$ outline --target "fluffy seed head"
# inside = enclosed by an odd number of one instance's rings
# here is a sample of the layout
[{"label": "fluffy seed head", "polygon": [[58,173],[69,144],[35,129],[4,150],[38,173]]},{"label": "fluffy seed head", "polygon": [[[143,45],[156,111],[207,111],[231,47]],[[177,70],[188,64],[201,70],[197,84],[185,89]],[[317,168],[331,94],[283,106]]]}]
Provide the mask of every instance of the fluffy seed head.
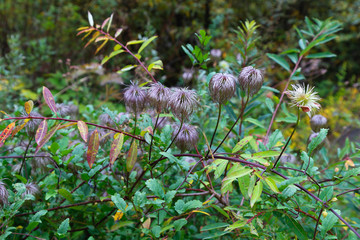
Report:
[{"label": "fluffy seed head", "polygon": [[236,79],[233,75],[229,74],[217,73],[211,79],[209,83],[209,88],[210,94],[213,100],[214,101],[220,104],[226,103],[234,94],[236,89]]},{"label": "fluffy seed head", "polygon": [[247,66],[249,67],[244,67],[238,77],[239,82],[241,90],[243,91],[250,96],[252,96],[258,92],[261,88],[263,84],[263,75],[261,71],[251,66]]},{"label": "fluffy seed head", "polygon": [[29,194],[35,196],[33,197],[38,197],[40,194],[40,190],[37,184],[31,182],[26,184],[25,185],[26,190],[25,191],[22,195],[23,198],[24,196]]},{"label": "fluffy seed head", "polygon": [[40,157],[34,157],[31,163],[33,171],[34,170],[39,170],[41,172],[46,172],[48,169],[47,165],[51,164],[52,163],[49,154],[48,154],[44,152],[39,152],[38,155],[42,156]]},{"label": "fluffy seed head", "polygon": [[[197,143],[199,136],[198,138],[198,133],[195,127],[191,125],[187,124],[183,124],[182,128],[181,128],[179,133],[174,141],[175,145],[183,152],[183,151],[192,149]],[[180,126],[176,126],[173,133],[173,138],[175,137],[179,130]]]},{"label": "fluffy seed head", "polygon": [[[27,132],[29,136],[34,136],[39,125],[42,121],[42,119],[30,119],[25,126],[26,132]],[[32,111],[30,114],[31,117],[41,117],[43,116],[35,111]],[[25,112],[23,112],[22,115],[22,117],[26,117],[29,115]]]},{"label": "fluffy seed head", "polygon": [[155,83],[151,85],[148,91],[148,95],[150,103],[156,110],[159,113],[168,107],[169,98],[171,93],[169,89],[164,86],[160,83]]},{"label": "fluffy seed head", "polygon": [[172,113],[178,118],[182,121],[188,119],[189,117],[195,110],[198,107],[199,103],[196,92],[193,90],[189,90],[186,88],[178,88],[174,90],[174,91],[170,96],[169,100],[169,104],[171,108]]},{"label": "fluffy seed head", "polygon": [[321,128],[325,127],[327,123],[327,119],[324,116],[320,115],[315,115],[311,118],[310,123],[311,127],[314,132],[319,132]]},{"label": "fluffy seed head", "polygon": [[57,112],[60,116],[61,117],[65,117],[70,115],[71,110],[69,105],[62,103],[60,104],[56,104]]},{"label": "fluffy seed head", "polygon": [[6,186],[4,182],[0,181],[0,205],[3,206],[8,204],[8,198],[9,194],[7,188],[6,190]]},{"label": "fluffy seed head", "polygon": [[104,113],[99,116],[100,124],[103,125],[110,126],[114,126],[115,124],[111,117],[106,113]]},{"label": "fluffy seed head", "polygon": [[297,85],[292,85],[293,90],[288,90],[286,93],[292,102],[293,106],[296,106],[300,108],[305,112],[311,117],[311,113],[315,111],[315,109],[319,109],[321,107],[319,103],[316,102],[320,100],[320,98],[315,91],[313,91],[314,87],[307,86],[299,84],[295,84]]},{"label": "fluffy seed head", "polygon": [[146,101],[147,93],[146,95],[146,90],[132,83],[129,87],[127,87],[124,93],[124,98],[125,104],[127,108],[135,113],[139,113],[144,109]]}]

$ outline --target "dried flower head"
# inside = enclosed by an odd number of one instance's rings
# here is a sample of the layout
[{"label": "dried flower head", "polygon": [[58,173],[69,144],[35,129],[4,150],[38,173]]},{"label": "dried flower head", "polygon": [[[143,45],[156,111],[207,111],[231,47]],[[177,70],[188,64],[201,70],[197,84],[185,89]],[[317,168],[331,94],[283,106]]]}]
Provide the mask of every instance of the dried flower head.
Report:
[{"label": "dried flower head", "polygon": [[209,88],[210,94],[213,100],[214,101],[220,104],[223,104],[227,102],[234,95],[236,88],[236,79],[233,75],[229,74],[217,73],[211,79],[209,83]]},{"label": "dried flower head", "polygon": [[62,103],[60,104],[56,104],[57,112],[60,116],[61,117],[71,116],[70,115],[71,110],[70,105],[69,105]]},{"label": "dried flower head", "polygon": [[311,127],[314,132],[319,132],[321,128],[324,128],[325,127],[327,123],[327,119],[324,116],[320,115],[315,115],[311,118],[310,123]]},{"label": "dried flower head", "polygon": [[210,51],[210,55],[215,58],[220,58],[222,53],[220,49],[211,49]]},{"label": "dried flower head", "polygon": [[[38,127],[42,120],[43,119],[32,119],[28,121],[25,126],[26,131],[29,136],[34,136]],[[30,114],[31,117],[41,117],[43,116],[35,111],[32,111]],[[27,117],[29,115],[25,112],[23,112],[21,116],[23,117]]]},{"label": "dried flower head", "polygon": [[4,182],[0,181],[0,205],[3,206],[8,204],[8,198],[9,194],[7,188],[6,189],[6,184]]},{"label": "dried flower head", "polygon": [[314,87],[310,87],[308,84],[307,86],[299,84],[295,84],[297,85],[292,85],[293,90],[290,90],[286,91],[287,96],[289,97],[292,102],[293,106],[296,106],[300,108],[305,112],[311,117],[311,113],[317,109],[321,107],[319,103],[317,103],[318,99],[319,101],[320,99],[316,92],[313,91]]},{"label": "dried flower head", "polygon": [[186,88],[178,88],[174,90],[174,91],[170,96],[169,100],[169,104],[171,108],[172,113],[178,118],[182,121],[188,119],[189,117],[195,110],[198,107],[199,103],[196,92],[193,90],[189,90]]},{"label": "dried flower head", "polygon": [[31,162],[32,168],[34,171],[38,170],[41,172],[46,172],[49,168],[46,166],[52,163],[50,155],[45,152],[39,152],[38,155],[39,155],[38,157],[34,157]]},{"label": "dried flower head", "polygon": [[161,84],[162,83],[153,83],[155,84],[151,84],[150,88],[148,90],[148,95],[150,103],[156,110],[159,113],[168,107],[169,98],[171,93],[169,89]]},{"label": "dried flower head", "polygon": [[22,197],[24,197],[29,194],[34,196],[35,198],[39,196],[40,194],[40,190],[38,185],[34,183],[30,182],[30,183],[25,184],[25,188],[26,188],[25,192],[22,195]]},{"label": "dried flower head", "polygon": [[115,123],[109,115],[110,114],[104,113],[99,116],[100,122],[101,125],[112,126],[116,125],[115,124]]},{"label": "dried flower head", "polygon": [[180,133],[179,130],[180,126],[176,126],[173,133],[173,138],[176,137],[174,141],[175,145],[183,152],[183,151],[192,149],[197,143],[199,136],[198,138],[198,133],[195,127],[191,125],[187,124],[183,124],[182,128],[181,126]]},{"label": "dried flower head", "polygon": [[124,98],[125,104],[127,108],[135,113],[140,113],[144,108],[145,107],[147,94],[145,89],[140,87],[139,86],[132,83],[129,87],[127,87],[124,93]]},{"label": "dried flower head", "polygon": [[239,82],[241,90],[243,91],[250,96],[252,96],[258,92],[261,88],[263,84],[263,75],[261,71],[251,66],[247,66],[249,67],[244,67],[238,77]]}]

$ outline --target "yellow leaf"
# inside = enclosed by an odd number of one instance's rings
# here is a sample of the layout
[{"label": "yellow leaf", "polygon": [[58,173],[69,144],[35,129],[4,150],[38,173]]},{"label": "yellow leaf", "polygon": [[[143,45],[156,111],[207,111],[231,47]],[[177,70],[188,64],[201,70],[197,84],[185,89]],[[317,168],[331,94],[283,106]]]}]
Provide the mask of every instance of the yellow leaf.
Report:
[{"label": "yellow leaf", "polygon": [[30,100],[26,102],[25,105],[25,109],[26,113],[30,115],[31,112],[33,108],[34,104],[32,100]]},{"label": "yellow leaf", "polygon": [[197,213],[195,212],[200,213],[210,216],[212,216],[208,213],[203,211],[198,210],[194,210],[191,212]]}]

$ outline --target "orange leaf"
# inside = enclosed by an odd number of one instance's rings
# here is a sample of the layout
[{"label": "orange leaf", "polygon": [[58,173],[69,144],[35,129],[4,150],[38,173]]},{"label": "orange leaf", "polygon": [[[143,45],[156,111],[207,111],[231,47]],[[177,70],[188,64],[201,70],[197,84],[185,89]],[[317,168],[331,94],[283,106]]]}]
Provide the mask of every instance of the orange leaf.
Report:
[{"label": "orange leaf", "polygon": [[38,145],[36,149],[35,154],[44,146],[55,133],[59,128],[61,125],[60,123],[58,124],[51,129],[47,133],[42,140]]},{"label": "orange leaf", "polygon": [[57,109],[55,103],[54,98],[52,94],[49,89],[44,86],[43,87],[43,94],[45,101],[51,110],[55,113],[57,112]]},{"label": "orange leaf", "polygon": [[82,138],[85,142],[87,142],[88,136],[88,128],[86,123],[82,121],[78,121],[77,124],[80,134]]},{"label": "orange leaf", "polygon": [[25,110],[28,115],[30,115],[31,112],[33,108],[34,104],[32,100],[30,100],[26,102],[25,105]]},{"label": "orange leaf", "polygon": [[114,164],[115,161],[120,153],[121,150],[123,146],[124,140],[124,134],[122,133],[117,133],[114,135],[114,139],[113,142],[111,146],[110,155],[110,164]]},{"label": "orange leaf", "polygon": [[36,132],[35,139],[36,143],[39,145],[42,140],[45,136],[48,128],[47,122],[48,121],[44,120],[39,124],[39,126]]},{"label": "orange leaf", "polygon": [[15,127],[12,133],[12,137],[13,137],[21,130],[22,130],[30,119],[25,119],[23,124],[19,125]]},{"label": "orange leaf", "polygon": [[3,131],[0,136],[0,147],[2,147],[5,142],[5,141],[10,135],[15,126],[15,122],[13,122],[9,124]]},{"label": "orange leaf", "polygon": [[88,142],[87,159],[88,163],[90,168],[92,168],[93,163],[95,162],[96,156],[98,152],[99,148],[99,134],[97,130],[95,130],[90,137],[89,144]]},{"label": "orange leaf", "polygon": [[134,166],[136,162],[137,158],[137,142],[135,141],[133,141],[129,150],[126,162],[126,167],[128,172],[130,172]]}]

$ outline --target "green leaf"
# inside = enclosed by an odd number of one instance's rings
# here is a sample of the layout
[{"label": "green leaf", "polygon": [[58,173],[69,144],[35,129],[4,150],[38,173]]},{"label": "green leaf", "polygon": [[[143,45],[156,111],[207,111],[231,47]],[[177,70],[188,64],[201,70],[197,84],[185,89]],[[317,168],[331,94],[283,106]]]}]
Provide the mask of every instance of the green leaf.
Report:
[{"label": "green leaf", "polygon": [[[337,217],[334,213],[330,212],[328,212],[328,214],[322,222],[321,234],[325,235],[325,233],[332,229],[333,226],[338,222],[338,218]],[[340,211],[338,210],[334,210],[339,214],[340,214]]]},{"label": "green leaf", "polygon": [[145,42],[145,40],[132,40],[128,42],[127,41],[126,46],[130,45],[134,45],[139,44]]},{"label": "green leaf", "polygon": [[65,235],[68,231],[69,229],[70,231],[69,218],[68,218],[64,220],[60,225],[57,231],[57,234],[61,236]]},{"label": "green leaf", "polygon": [[129,173],[133,168],[135,164],[136,163],[138,150],[137,141],[133,141],[129,150],[126,161],[126,168]]},{"label": "green leaf", "polygon": [[144,42],[141,46],[138,51],[138,54],[140,54],[153,40],[157,38],[157,36],[154,36],[150,38]]},{"label": "green leaf", "polygon": [[180,214],[182,214],[185,210],[185,203],[184,201],[180,199],[181,200],[178,200],[175,204],[175,210]]},{"label": "green leaf", "polygon": [[232,182],[241,177],[247,175],[248,175],[254,170],[247,168],[245,168],[240,165],[236,165],[232,167],[228,173],[228,175],[223,180],[223,182],[221,188],[221,192],[224,193],[226,192],[229,186],[230,184],[231,186]]},{"label": "green leaf", "polygon": [[215,169],[214,178],[217,179],[223,174],[225,170],[228,163],[228,161],[226,160],[221,159],[217,159],[215,162],[217,166]]},{"label": "green leaf", "polygon": [[270,177],[268,177],[264,178],[264,179],[266,183],[270,188],[273,192],[277,193],[281,193],[280,192],[274,180]]},{"label": "green leaf", "polygon": [[299,239],[303,240],[307,240],[308,238],[306,233],[302,226],[294,219],[293,218],[286,215],[285,214],[284,220],[285,218],[286,226],[289,230],[289,231],[294,233]]},{"label": "green leaf", "polygon": [[245,175],[243,176],[239,178],[238,177],[238,182],[241,193],[245,199],[249,199],[248,191],[248,187],[250,182],[250,175]]},{"label": "green leaf", "polygon": [[254,205],[259,199],[261,195],[263,188],[263,183],[260,181],[258,181],[254,188],[254,189],[251,196],[250,203],[251,209]]},{"label": "green leaf", "polygon": [[33,229],[37,227],[39,223],[43,223],[42,222],[40,219],[40,217],[44,216],[48,211],[46,210],[41,210],[38,212],[33,216],[32,217],[29,222],[29,224],[26,229],[27,231],[31,232]]},{"label": "green leaf", "polygon": [[121,74],[134,68],[138,66],[136,65],[128,65],[126,66],[120,70],[116,72],[119,74]]},{"label": "green leaf", "polygon": [[232,153],[238,152],[239,151],[248,143],[249,143],[250,140],[253,139],[253,136],[246,136],[246,137],[239,141],[235,146],[232,151]]},{"label": "green leaf", "polygon": [[154,194],[155,195],[161,198],[164,198],[165,195],[164,190],[162,186],[158,180],[156,179],[148,179],[145,183],[149,190],[153,192]]},{"label": "green leaf", "polygon": [[274,105],[273,101],[269,98],[266,98],[265,101],[266,106],[267,106],[271,113],[275,112],[274,111]]},{"label": "green leaf", "polygon": [[327,135],[328,131],[328,129],[324,129],[322,128],[319,133],[317,137],[313,138],[309,145],[308,146],[309,155],[311,156],[312,153],[319,144],[323,142]]},{"label": "green leaf", "polygon": [[290,71],[290,67],[287,61],[282,57],[278,55],[274,54],[267,53],[266,55],[271,59],[277,63],[286,70],[289,71]]},{"label": "green leaf", "polygon": [[177,219],[179,220],[174,221],[173,225],[174,225],[176,231],[178,231],[184,226],[187,224],[187,220],[183,218],[181,219]]},{"label": "green leaf", "polygon": [[204,226],[201,230],[202,231],[207,231],[216,229],[221,228],[228,227],[229,225],[229,224],[224,222],[222,223],[216,223]]},{"label": "green leaf", "polygon": [[126,212],[126,207],[127,205],[124,199],[117,193],[118,194],[116,194],[112,196],[111,197],[112,202],[114,203],[116,207],[124,213]]},{"label": "green leaf", "polygon": [[145,206],[145,205],[147,201],[146,193],[144,192],[137,191],[134,196],[134,204],[139,207],[141,207]]},{"label": "green leaf", "polygon": [[262,158],[271,157],[275,157],[280,155],[280,152],[278,151],[267,150],[269,151],[265,151],[252,154],[252,156],[257,157],[264,157]]},{"label": "green leaf", "polygon": [[64,189],[59,189],[58,191],[61,196],[62,196],[67,200],[72,203],[74,203],[74,202],[73,198],[71,194],[68,190]]},{"label": "green leaf", "polygon": [[211,208],[212,207],[228,219],[230,219],[229,215],[221,208],[217,205],[211,204]]},{"label": "green leaf", "polygon": [[316,53],[307,55],[306,58],[310,59],[315,58],[332,58],[337,56],[337,55],[330,52],[324,52],[320,53]]},{"label": "green leaf", "polygon": [[165,194],[165,198],[164,198],[166,203],[171,203],[172,199],[175,197],[176,191],[174,190],[170,191],[169,191]]},{"label": "green leaf", "polygon": [[265,129],[265,127],[261,122],[256,119],[252,118],[246,118],[245,121],[252,123],[257,126],[261,127],[261,128]]},{"label": "green leaf", "polygon": [[333,193],[333,186],[329,186],[331,187],[328,187],[321,191],[320,195],[320,199],[326,202],[330,201],[332,199]]},{"label": "green leaf", "polygon": [[160,60],[158,60],[152,63],[148,66],[148,71],[152,71],[150,70],[155,69],[163,70],[163,62]]},{"label": "green leaf", "polygon": [[239,220],[241,221],[238,221],[231,225],[227,227],[224,231],[231,231],[235,229],[240,228],[246,225],[247,223],[247,221],[243,220]]}]

